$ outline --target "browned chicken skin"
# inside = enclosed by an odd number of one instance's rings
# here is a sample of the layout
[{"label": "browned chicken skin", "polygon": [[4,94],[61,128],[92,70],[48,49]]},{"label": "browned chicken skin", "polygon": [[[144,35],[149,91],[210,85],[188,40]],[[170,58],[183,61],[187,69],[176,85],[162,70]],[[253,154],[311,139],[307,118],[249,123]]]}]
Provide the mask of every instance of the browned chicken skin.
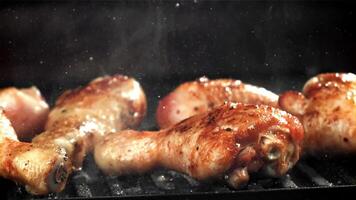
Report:
[{"label": "browned chicken skin", "polygon": [[142,132],[128,130],[106,135],[100,143],[95,146],[94,157],[97,164],[107,175],[122,175],[132,173],[143,173],[158,167],[163,167],[176,170],[187,174],[199,180],[215,179],[224,178],[230,186],[237,188],[247,182],[251,173],[261,172],[268,176],[277,177],[281,176],[296,163],[299,157],[300,145],[303,138],[303,128],[297,118],[281,110],[265,105],[250,105],[229,103],[216,108],[207,113],[196,115],[181,122],[167,129],[155,132],[146,131]]},{"label": "browned chicken skin", "polygon": [[308,153],[319,153],[323,152],[328,153],[356,153],[356,75],[349,73],[327,73],[315,76],[306,82],[303,89],[303,93],[292,91],[288,91],[280,95],[279,102],[280,107],[285,110],[298,117],[304,126],[305,132],[304,150]]},{"label": "browned chicken skin", "polygon": [[131,78],[118,75],[99,78],[93,81],[87,86],[83,88],[67,92],[58,98],[55,106],[51,111],[46,126],[46,131],[33,139],[33,143],[53,143],[65,147],[75,167],[80,168],[86,153],[92,149],[95,142],[102,137],[105,133],[112,132],[127,128],[135,127],[141,122],[146,111],[146,97],[141,87],[138,82]]},{"label": "browned chicken skin", "polygon": [[27,190],[32,192],[35,194],[42,194],[47,192],[48,190],[52,192],[59,192],[63,187],[71,168],[64,149],[60,147],[49,144],[35,144],[18,141],[15,132],[7,118],[1,110],[0,117],[0,176],[17,182],[25,185]]},{"label": "browned chicken skin", "polygon": [[[46,131],[35,137],[31,144],[27,143],[15,143],[21,146],[28,146],[29,151],[34,151],[35,147],[43,149],[42,154],[51,157],[54,153],[48,152],[51,150],[48,146],[59,149],[66,154],[64,161],[61,163],[52,162],[49,164],[43,160],[37,159],[33,160],[29,160],[29,165],[37,169],[36,173],[43,178],[38,182],[28,177],[24,180],[14,177],[9,176],[5,173],[21,172],[28,170],[25,168],[20,168],[28,161],[9,155],[5,154],[3,158],[12,162],[11,167],[1,175],[10,178],[26,185],[29,192],[36,194],[45,194],[51,192],[57,192],[63,190],[68,176],[73,169],[80,169],[84,158],[86,154],[93,149],[93,144],[99,141],[106,133],[120,130],[125,128],[134,127],[139,124],[146,112],[146,99],[142,89],[138,82],[131,78],[125,76],[117,75],[98,78],[90,83],[85,87],[66,92],[58,98],[55,106],[51,111],[46,126]],[[44,164],[52,167],[61,166],[59,173],[52,179],[48,174],[48,170],[43,169]],[[9,143],[7,139],[1,146],[5,146]],[[14,158],[21,166],[14,165]],[[8,147],[4,149],[12,149]]]},{"label": "browned chicken skin", "polygon": [[278,107],[278,95],[275,94],[263,88],[247,84],[245,84],[238,80],[228,79],[223,79],[209,80],[205,77],[203,77],[198,80],[182,84],[160,101],[156,113],[157,122],[160,128],[166,128],[196,114],[203,113],[223,104],[225,102],[236,102],[252,104],[263,104]]},{"label": "browned chicken skin", "polygon": [[0,108],[2,108],[5,114],[10,121],[12,125],[15,130],[16,134],[20,140],[26,140],[30,141],[35,135],[43,131],[44,126],[48,116],[49,111],[49,107],[39,91],[36,87],[27,88],[23,89],[19,89],[12,87],[0,89]]}]

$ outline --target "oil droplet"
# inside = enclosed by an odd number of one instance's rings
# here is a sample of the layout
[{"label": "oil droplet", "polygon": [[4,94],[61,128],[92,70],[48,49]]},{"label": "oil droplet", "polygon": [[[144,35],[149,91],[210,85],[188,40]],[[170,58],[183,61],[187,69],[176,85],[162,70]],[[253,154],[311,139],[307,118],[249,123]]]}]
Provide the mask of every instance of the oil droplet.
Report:
[{"label": "oil droplet", "polygon": [[[236,109],[238,104],[236,103],[230,103],[230,106],[229,104],[230,109]],[[225,104],[227,103],[229,102],[225,102]]]},{"label": "oil droplet", "polygon": [[214,133],[219,132],[220,131],[220,127],[216,127],[211,131]]},{"label": "oil droplet", "polygon": [[232,91],[230,87],[229,88],[228,86],[224,88],[225,92],[229,95],[232,95]]},{"label": "oil droplet", "polygon": [[180,5],[180,3],[178,1],[175,5],[176,8],[177,6],[177,9]]},{"label": "oil droplet", "polygon": [[95,59],[91,56],[90,58],[89,56],[89,60],[92,61]]},{"label": "oil droplet", "polygon": [[199,82],[203,82],[201,83],[206,82],[210,80],[205,76],[203,76],[199,78]]}]

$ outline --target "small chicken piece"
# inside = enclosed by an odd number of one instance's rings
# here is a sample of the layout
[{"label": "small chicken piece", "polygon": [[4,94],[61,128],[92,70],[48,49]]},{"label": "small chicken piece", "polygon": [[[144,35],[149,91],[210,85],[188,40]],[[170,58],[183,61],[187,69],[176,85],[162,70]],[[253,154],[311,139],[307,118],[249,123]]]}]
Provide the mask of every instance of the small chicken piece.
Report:
[{"label": "small chicken piece", "polygon": [[49,111],[49,107],[45,100],[42,96],[39,90],[35,87],[27,88],[23,89],[19,89],[12,87],[0,89],[0,108],[2,108],[5,114],[10,121],[19,139],[29,141],[37,134],[43,131],[44,126],[48,116]]},{"label": "small chicken piece", "polygon": [[41,194],[45,193],[49,190],[53,192],[58,192],[63,189],[71,169],[69,160],[68,160],[64,149],[54,145],[42,144],[41,145],[23,142],[18,141],[14,130],[9,121],[2,111],[0,113],[0,176],[17,182],[25,185],[27,190],[31,191],[34,194]]},{"label": "small chicken piece", "polygon": [[[1,174],[2,176],[26,185],[26,189],[31,193],[36,194],[46,194],[50,192],[58,192],[64,189],[68,177],[73,169],[80,169],[85,155],[93,149],[93,145],[99,141],[106,133],[137,126],[141,122],[146,111],[146,99],[142,89],[138,82],[131,78],[124,76],[117,75],[98,78],[82,88],[66,92],[58,98],[55,106],[51,111],[46,126],[46,131],[36,136],[31,143],[20,143],[6,138],[0,144],[0,149],[4,160],[0,163],[1,167],[5,168]],[[66,156],[61,158],[63,161],[58,164],[57,151]],[[28,174],[25,176],[16,175],[23,172]],[[32,178],[31,174],[39,178]],[[53,173],[53,168],[58,170]],[[9,130],[6,127],[2,130]],[[7,163],[17,163],[10,165]],[[64,160],[66,164],[62,164]],[[59,168],[54,166],[62,166]]]},{"label": "small chicken piece", "polygon": [[109,175],[121,175],[133,173],[144,173],[157,167],[163,167],[185,173],[199,180],[216,179],[224,179],[232,188],[239,188],[248,182],[250,173],[261,173],[271,177],[279,177],[285,174],[299,159],[300,147],[303,136],[303,127],[297,118],[279,109],[264,105],[248,105],[237,103],[228,103],[205,113],[196,115],[168,128],[156,132],[127,130],[106,135],[104,139],[95,147],[94,158],[99,168]]},{"label": "small chicken piece", "polygon": [[324,153],[339,154],[356,153],[356,75],[351,73],[324,73],[316,76],[307,81],[303,89],[303,93],[295,91],[288,91],[280,95],[279,102],[280,107],[290,113],[298,117],[303,124],[305,132],[304,149],[306,153]]},{"label": "small chicken piece", "polygon": [[243,83],[240,80],[224,79],[209,80],[205,77],[201,77],[198,81],[188,82],[179,86],[160,101],[156,113],[156,119],[160,128],[166,128],[196,114],[203,113],[223,104],[226,102],[237,102],[251,104],[263,104],[278,107],[278,95],[275,94],[263,88]]}]

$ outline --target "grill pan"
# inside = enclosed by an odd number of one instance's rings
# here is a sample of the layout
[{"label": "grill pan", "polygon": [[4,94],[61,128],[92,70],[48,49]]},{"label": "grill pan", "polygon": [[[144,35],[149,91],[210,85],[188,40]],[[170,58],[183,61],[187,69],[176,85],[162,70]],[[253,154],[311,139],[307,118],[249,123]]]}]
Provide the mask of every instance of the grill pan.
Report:
[{"label": "grill pan", "polygon": [[311,157],[303,159],[286,175],[279,179],[258,179],[254,177],[246,187],[239,190],[234,190],[219,182],[198,182],[186,175],[171,170],[159,169],[147,174],[121,177],[109,177],[104,175],[97,169],[91,156],[89,156],[86,160],[82,171],[74,173],[69,180],[65,190],[58,194],[54,194],[39,197],[30,195],[21,187],[9,181],[1,180],[1,184],[5,193],[5,197],[9,199],[74,199],[107,198],[144,199],[148,198],[163,199],[167,198],[180,199],[209,199],[213,198],[234,199],[258,199],[264,197],[282,199],[320,198],[329,194],[351,192],[356,191],[356,175],[354,170],[356,163],[351,161],[352,159],[319,158]]}]

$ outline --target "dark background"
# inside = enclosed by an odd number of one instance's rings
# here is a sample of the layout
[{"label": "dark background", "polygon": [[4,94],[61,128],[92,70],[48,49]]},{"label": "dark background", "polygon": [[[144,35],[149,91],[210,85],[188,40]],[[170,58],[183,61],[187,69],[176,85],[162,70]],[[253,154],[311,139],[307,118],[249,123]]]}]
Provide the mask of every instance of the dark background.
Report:
[{"label": "dark background", "polygon": [[149,117],[153,114],[158,100],[178,84],[205,75],[211,78],[228,77],[259,85],[278,93],[288,89],[300,89],[306,80],[316,74],[329,71],[356,72],[355,64],[356,48],[354,27],[356,6],[352,1],[190,1],[96,1],[16,2],[0,2],[0,87],[13,86],[21,87],[35,85],[41,89],[51,104],[58,94],[65,89],[81,85],[98,76],[106,74],[121,73],[135,77],[141,82],[149,98]]}]

